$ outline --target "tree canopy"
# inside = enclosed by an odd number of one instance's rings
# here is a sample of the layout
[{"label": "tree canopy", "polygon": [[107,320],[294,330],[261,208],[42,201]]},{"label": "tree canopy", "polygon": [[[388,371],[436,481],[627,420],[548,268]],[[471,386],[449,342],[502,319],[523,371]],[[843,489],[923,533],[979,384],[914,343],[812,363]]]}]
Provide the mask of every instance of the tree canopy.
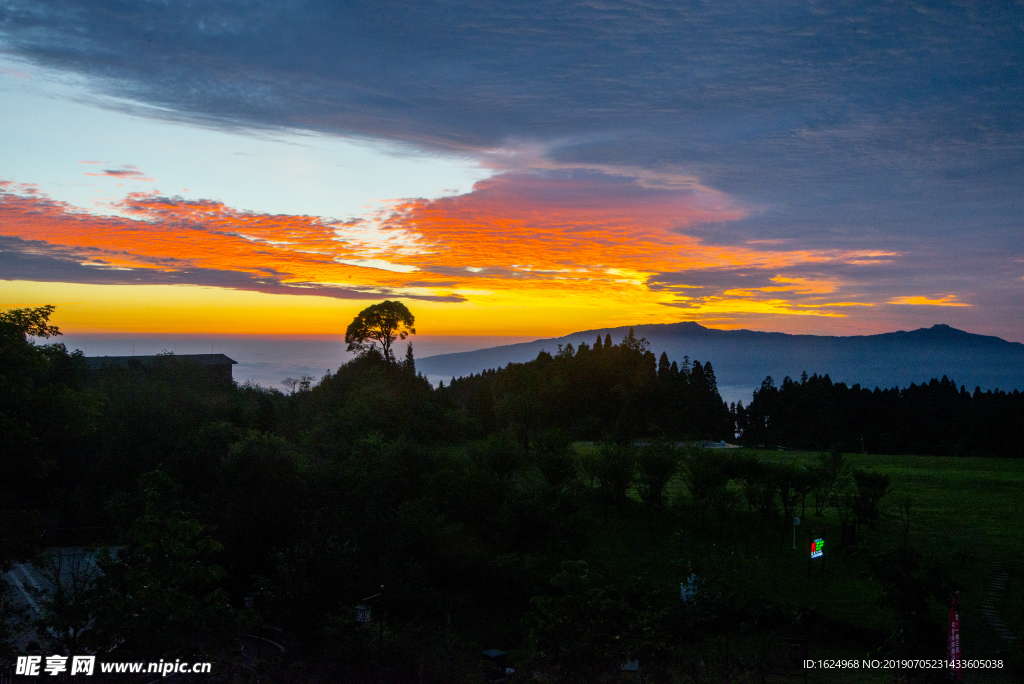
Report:
[{"label": "tree canopy", "polygon": [[45,338],[61,335],[58,328],[48,323],[49,318],[55,309],[55,305],[47,305],[39,308],[16,308],[5,311],[0,311],[0,326],[19,333],[23,336],[29,336]]},{"label": "tree canopy", "polygon": [[413,315],[404,304],[398,301],[387,300],[381,303],[372,305],[361,311],[347,327],[345,339],[348,351],[365,352],[379,343],[385,359],[393,364],[397,361],[391,347],[395,340],[405,340],[409,334],[415,334]]}]

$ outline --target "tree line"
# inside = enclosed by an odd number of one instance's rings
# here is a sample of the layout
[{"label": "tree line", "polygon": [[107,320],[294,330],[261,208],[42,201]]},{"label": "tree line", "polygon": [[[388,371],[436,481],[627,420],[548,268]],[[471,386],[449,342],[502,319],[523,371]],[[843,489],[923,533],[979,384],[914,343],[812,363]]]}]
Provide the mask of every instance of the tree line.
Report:
[{"label": "tree line", "polygon": [[805,372],[798,382],[787,376],[777,387],[770,376],[758,388],[749,407],[737,406],[731,410],[744,444],[787,447],[814,450],[837,446],[847,451],[877,454],[894,454],[1024,457],[1024,394],[1015,389],[1011,392],[976,388],[971,392],[946,377],[903,388],[869,390],[857,384],[833,383],[827,374],[807,376]]},{"label": "tree line", "polygon": [[537,359],[452,380],[442,391],[464,413],[470,430],[480,433],[508,430],[528,449],[532,438],[550,429],[560,429],[574,439],[628,442],[643,435],[677,439],[732,439],[733,423],[728,408],[719,395],[713,365],[685,359],[681,366],[663,352],[658,360],[645,339],[636,337],[632,328],[620,343],[614,344],[610,336],[597,337],[593,345],[559,345],[557,353],[539,352]]}]

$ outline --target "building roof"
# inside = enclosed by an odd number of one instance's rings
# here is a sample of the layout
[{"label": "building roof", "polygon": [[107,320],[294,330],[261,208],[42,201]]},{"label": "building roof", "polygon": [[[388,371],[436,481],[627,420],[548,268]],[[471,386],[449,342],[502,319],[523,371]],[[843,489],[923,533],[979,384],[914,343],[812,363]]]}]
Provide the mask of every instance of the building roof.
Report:
[{"label": "building roof", "polygon": [[151,356],[110,356],[86,357],[85,361],[89,370],[98,370],[108,366],[127,367],[132,364],[148,365],[160,360],[182,361],[205,366],[230,366],[238,362],[222,354],[166,354]]}]

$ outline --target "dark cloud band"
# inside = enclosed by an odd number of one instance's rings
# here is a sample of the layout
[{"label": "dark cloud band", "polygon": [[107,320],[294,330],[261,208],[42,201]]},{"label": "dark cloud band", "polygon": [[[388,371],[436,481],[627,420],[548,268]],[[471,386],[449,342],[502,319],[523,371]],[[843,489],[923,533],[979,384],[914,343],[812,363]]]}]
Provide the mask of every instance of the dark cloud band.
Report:
[{"label": "dark cloud band", "polygon": [[539,144],[549,159],[564,164],[605,164],[689,170],[707,184],[748,203],[772,209],[741,224],[708,231],[708,239],[729,242],[783,236],[824,244],[852,244],[899,234],[945,238],[964,230],[1024,250],[1024,239],[1006,221],[1024,211],[1020,189],[1024,174],[1024,76],[1019,53],[1024,6],[1008,3],[932,3],[926,8],[907,2],[821,3],[760,1],[607,3],[400,2],[124,3],[63,0],[48,3],[8,0],[0,4],[0,35],[7,50],[40,63],[89,74],[107,92],[209,125],[299,128],[411,142],[420,146],[470,152],[506,145]]},{"label": "dark cloud band", "polygon": [[343,299],[378,299],[389,296],[429,301],[462,302],[464,298],[457,295],[410,295],[387,288],[359,289],[304,282],[283,282],[279,276],[271,273],[255,274],[237,271],[202,268],[133,268],[115,267],[100,256],[100,249],[74,249],[45,242],[0,235],[0,279],[106,285],[192,285],[254,291],[268,294],[315,295]]}]

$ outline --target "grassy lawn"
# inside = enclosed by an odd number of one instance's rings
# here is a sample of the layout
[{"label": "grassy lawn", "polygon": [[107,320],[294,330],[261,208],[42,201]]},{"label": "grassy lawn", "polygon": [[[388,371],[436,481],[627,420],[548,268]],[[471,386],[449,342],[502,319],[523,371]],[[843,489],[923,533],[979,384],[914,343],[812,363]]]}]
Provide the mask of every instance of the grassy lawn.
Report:
[{"label": "grassy lawn", "polygon": [[[810,499],[798,533],[797,551],[792,551],[792,533],[737,515],[720,526],[711,515],[703,528],[685,517],[694,515],[685,505],[689,497],[684,481],[678,477],[669,484],[668,497],[677,504],[661,514],[636,505],[612,513],[607,524],[597,525],[587,556],[616,584],[646,572],[659,584],[679,586],[679,559],[705,554],[713,543],[719,580],[742,594],[797,608],[806,608],[837,622],[869,629],[891,629],[891,616],[878,606],[879,587],[865,572],[865,553],[903,547],[903,537],[893,506],[900,497],[908,497],[911,505],[910,546],[941,566],[946,574],[961,586],[962,640],[965,658],[1008,658],[1016,647],[1008,646],[990,629],[979,610],[997,560],[1011,573],[1009,583],[997,609],[1006,625],[1024,638],[1024,462],[998,459],[847,455],[847,459],[853,468],[871,468],[889,475],[893,484],[881,505],[882,517],[876,527],[861,530],[861,556],[843,553],[838,544],[839,524],[831,510],[822,518],[814,517]],[[811,658],[869,657],[855,642],[823,634],[812,642]],[[812,673],[811,681],[892,682],[893,672],[834,671]],[[746,452],[766,461],[806,463],[817,457],[816,453],[765,451],[705,451],[707,459]],[[816,566],[808,578],[807,553],[808,533],[826,539],[826,573]],[[1001,670],[971,671],[965,681],[986,682],[1015,681],[1007,668]],[[944,624],[948,606],[933,601],[932,611],[939,624]]]},{"label": "grassy lawn", "polygon": [[[911,497],[913,508],[912,515],[911,544],[923,551],[948,554],[961,551],[1008,563],[1019,563],[1024,557],[1024,462],[1008,459],[904,456],[874,456],[850,454],[846,457],[853,467],[874,469],[889,475],[892,480],[888,501],[883,501],[883,509],[901,494]],[[817,453],[799,452],[759,451],[754,453],[764,461],[805,463],[817,457]]]},{"label": "grassy lawn", "polygon": [[[912,503],[911,546],[941,561],[964,586],[961,596],[965,657],[998,658],[1009,648],[989,627],[980,613],[981,601],[994,573],[994,562],[1001,562],[1011,575],[1006,592],[996,607],[1002,619],[1015,634],[1024,638],[1024,472],[1024,462],[1008,459],[904,456],[850,455],[846,457],[855,468],[871,468],[889,475],[892,480],[890,494],[881,506],[891,509],[876,530],[869,532],[869,539],[880,545],[895,545],[903,543],[891,507],[898,496],[908,496]],[[775,452],[757,452],[764,460],[806,462],[816,457],[814,453]],[[973,681],[1013,681],[1005,670],[1001,676],[996,672],[972,673]]]}]

